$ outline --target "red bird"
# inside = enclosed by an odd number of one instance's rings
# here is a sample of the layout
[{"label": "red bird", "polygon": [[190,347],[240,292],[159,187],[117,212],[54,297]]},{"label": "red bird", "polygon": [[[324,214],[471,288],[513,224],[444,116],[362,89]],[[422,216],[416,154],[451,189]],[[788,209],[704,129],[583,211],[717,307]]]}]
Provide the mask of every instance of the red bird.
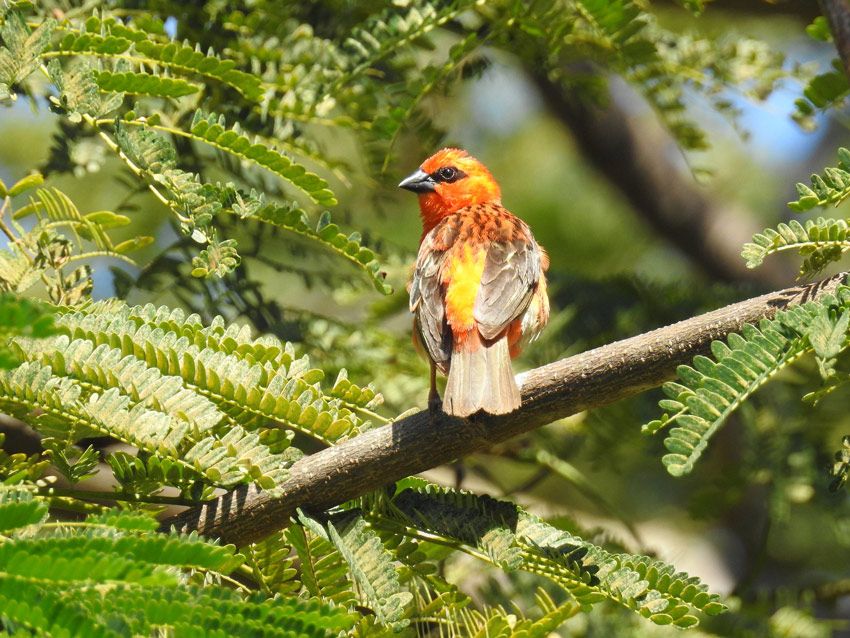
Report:
[{"label": "red bird", "polygon": [[418,194],[423,230],[415,270],[410,288],[410,310],[415,316],[414,341],[426,351],[431,365],[431,390],[428,403],[432,410],[440,404],[436,388],[436,370],[449,375],[441,407],[447,414],[465,417],[482,410],[491,414],[504,414],[519,408],[521,400],[510,362],[528,342],[536,338],[549,319],[549,307],[544,272],[548,267],[548,256],[535,240],[527,224],[502,207],[499,185],[485,166],[462,149],[445,148],[427,159],[417,171],[402,181],[398,186]]}]

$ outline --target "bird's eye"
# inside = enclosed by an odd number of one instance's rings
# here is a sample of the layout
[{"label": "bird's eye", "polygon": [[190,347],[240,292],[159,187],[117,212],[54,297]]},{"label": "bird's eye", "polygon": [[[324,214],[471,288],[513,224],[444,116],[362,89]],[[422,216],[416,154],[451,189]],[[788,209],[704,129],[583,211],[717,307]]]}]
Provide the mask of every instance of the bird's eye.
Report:
[{"label": "bird's eye", "polygon": [[456,168],[451,166],[441,167],[437,172],[437,177],[440,181],[447,182],[452,182],[459,178],[460,172]]}]

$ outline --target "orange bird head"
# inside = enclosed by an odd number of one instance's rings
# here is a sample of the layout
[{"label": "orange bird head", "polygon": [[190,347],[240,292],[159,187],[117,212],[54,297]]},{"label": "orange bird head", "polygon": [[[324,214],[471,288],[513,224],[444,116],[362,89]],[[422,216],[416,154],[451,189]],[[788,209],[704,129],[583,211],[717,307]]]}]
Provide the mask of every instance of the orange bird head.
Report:
[{"label": "orange bird head", "polygon": [[417,193],[419,197],[420,212],[423,223],[423,235],[431,230],[439,221],[463,208],[471,205],[487,203],[500,203],[500,189],[492,175],[483,164],[463,150],[455,148],[446,148],[437,152],[422,163],[419,169],[401,182],[398,187]]}]

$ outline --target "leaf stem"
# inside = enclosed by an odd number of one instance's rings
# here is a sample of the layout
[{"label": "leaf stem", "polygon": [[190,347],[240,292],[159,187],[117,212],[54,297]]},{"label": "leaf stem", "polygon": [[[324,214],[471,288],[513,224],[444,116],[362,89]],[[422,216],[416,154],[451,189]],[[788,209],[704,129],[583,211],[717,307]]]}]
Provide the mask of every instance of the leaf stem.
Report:
[{"label": "leaf stem", "polygon": [[44,496],[64,496],[89,501],[115,501],[172,505],[195,506],[204,502],[177,497],[151,495],[147,496],[116,492],[106,492],[83,490],[71,488],[47,487],[38,489],[37,494]]}]

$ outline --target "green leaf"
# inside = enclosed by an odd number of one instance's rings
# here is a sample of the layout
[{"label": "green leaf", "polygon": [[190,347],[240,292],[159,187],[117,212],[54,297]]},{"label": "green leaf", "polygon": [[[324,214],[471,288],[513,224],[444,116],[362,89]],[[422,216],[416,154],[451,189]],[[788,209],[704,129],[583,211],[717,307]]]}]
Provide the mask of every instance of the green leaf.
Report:
[{"label": "green leaf", "polygon": [[311,226],[305,212],[293,206],[283,206],[269,205],[256,212],[256,219],[320,242],[323,246],[346,259],[364,271],[378,291],[386,295],[392,294],[392,287],[385,283],[386,273],[380,270],[381,266],[371,250],[362,246],[356,241],[350,240],[339,228],[336,224],[330,222],[330,214],[326,211],[321,217],[315,229]]},{"label": "green leaf", "polygon": [[179,78],[163,77],[146,73],[99,71],[96,76],[95,80],[99,88],[103,91],[125,93],[158,97],[176,98],[194,94],[202,90],[201,86]]},{"label": "green leaf", "polygon": [[236,69],[234,61],[221,59],[212,54],[205,55],[199,51],[187,45],[174,43],[162,44],[149,40],[140,40],[134,45],[137,52],[169,68],[185,73],[193,73],[215,79],[235,89],[247,99],[253,102],[259,101],[264,93],[261,81],[258,76]]},{"label": "green leaf", "polygon": [[212,114],[207,114],[199,110],[194,115],[189,133],[192,138],[235,156],[263,167],[291,183],[303,191],[316,203],[323,206],[334,206],[337,202],[326,181],[276,150],[262,143],[252,143],[248,137],[242,133],[238,125],[228,129],[223,117]]},{"label": "green leaf", "polygon": [[11,368],[21,360],[11,346],[10,342],[13,337],[24,336],[36,339],[42,339],[58,332],[54,322],[53,309],[48,305],[32,300],[24,299],[9,293],[0,293],[0,368]]},{"label": "green leaf", "polygon": [[[197,75],[218,81],[234,89],[251,102],[257,102],[262,98],[264,90],[259,76],[237,69],[234,61],[221,59],[211,52],[206,54],[186,44],[157,42],[146,33],[123,25],[98,23],[99,27],[104,25],[103,34],[82,31],[77,33],[69,32],[60,40],[57,51],[79,55],[118,56],[129,54],[144,59],[148,64],[162,66],[177,74]],[[173,78],[178,84],[171,85],[171,89],[186,94],[188,87],[197,85],[178,78]],[[129,82],[131,86],[140,86],[138,76],[111,80],[120,83]],[[156,81],[142,79],[143,82],[151,82],[150,88],[161,91],[167,86]]]},{"label": "green leaf", "polygon": [[836,168],[826,168],[823,175],[814,174],[811,178],[812,188],[800,183],[796,184],[800,199],[788,203],[789,208],[797,212],[801,212],[819,206],[825,206],[829,204],[837,205],[850,195],[850,151],[843,147],[838,150],[839,160]]},{"label": "green leaf", "polygon": [[382,545],[380,537],[370,528],[363,518],[358,517],[346,526],[341,533],[336,529],[332,523],[327,526],[330,539],[348,565],[352,575],[359,588],[364,592],[367,603],[375,612],[379,622],[389,626],[398,631],[410,624],[405,608],[413,601],[413,594],[402,589],[393,561],[392,554]]},{"label": "green leaf", "polygon": [[827,308],[822,307],[810,324],[806,335],[817,356],[823,359],[831,359],[836,357],[842,350],[847,337],[848,322],[850,321],[850,312],[842,312],[837,319],[831,318]]},{"label": "green leaf", "polygon": [[54,466],[72,485],[96,475],[100,460],[100,453],[91,445],[81,452],[75,447],[66,447],[49,440],[44,444],[50,454],[51,461]]},{"label": "green leaf", "polygon": [[31,33],[24,19],[19,13],[13,11],[6,15],[0,27],[0,39],[4,45],[0,47],[0,80],[7,88],[22,82],[39,67],[41,54],[47,47],[53,32],[56,27],[56,21],[51,19],[43,20],[39,26]]},{"label": "green leaf", "polygon": [[810,276],[819,272],[829,263],[839,259],[850,246],[850,226],[844,219],[826,219],[821,217],[814,220],[807,220],[802,224],[793,219],[787,224],[779,224],[775,230],[770,228],[766,229],[761,233],[754,235],[752,242],[745,244],[741,254],[750,269],[760,265],[767,256],[785,250],[795,250],[802,256],[806,257],[801,268],[801,276]]},{"label": "green leaf", "polygon": [[0,485],[0,534],[4,534],[10,531],[42,522],[47,516],[47,503],[35,497],[30,489]]},{"label": "green leaf", "polygon": [[341,607],[355,603],[356,598],[351,590],[347,567],[338,550],[326,538],[327,534],[318,522],[307,519],[319,527],[325,537],[309,532],[303,525],[293,524],[285,531],[286,538],[296,552],[301,565],[301,579],[307,593],[324,601],[332,601]]},{"label": "green leaf", "polygon": [[703,357],[695,358],[695,367],[700,367],[704,372],[680,365],[679,374],[683,385],[675,387],[679,397],[676,406],[662,400],[661,409],[677,408],[675,412],[668,411],[657,421],[644,427],[645,431],[653,433],[662,427],[670,428],[664,444],[670,453],[662,458],[668,472],[677,477],[690,472],[706,448],[710,439],[742,402],[780,371],[811,349],[818,348],[830,359],[821,358],[823,376],[828,376],[832,358],[844,348],[850,314],[846,309],[847,290],[842,286],[834,296],[825,296],[823,300],[810,302],[778,313],[774,319],[761,321],[759,327],[745,325],[740,334],[730,333],[727,337],[728,346],[711,348],[716,356],[715,362]]},{"label": "green leaf", "polygon": [[240,258],[236,250],[237,241],[232,239],[222,241],[214,240],[210,242],[207,248],[199,252],[197,256],[193,257],[191,275],[195,277],[209,277],[213,276],[222,277],[234,270],[240,264]]},{"label": "green leaf", "polygon": [[35,172],[17,181],[6,193],[10,197],[14,197],[31,189],[40,186],[44,180],[42,173]]},{"label": "green leaf", "polygon": [[[607,598],[659,624],[674,624],[683,627],[695,624],[698,618],[686,612],[720,613],[725,610],[717,595],[709,593],[705,585],[684,573],[678,573],[669,565],[644,556],[612,553],[571,533],[557,528],[525,512],[514,504],[430,484],[420,480],[408,479],[399,483],[391,506],[369,515],[376,517],[375,525],[380,526],[384,518],[425,531],[456,547],[486,549],[482,541],[491,530],[502,529],[510,533],[510,551],[516,557],[511,560],[515,568],[530,572],[548,579],[561,587],[585,610]],[[477,557],[494,558],[494,553],[464,550]],[[399,529],[389,524],[387,530]]]},{"label": "green leaf", "polygon": [[805,28],[807,35],[816,41],[827,42],[831,41],[832,38],[827,19],[823,16],[818,16]]}]

